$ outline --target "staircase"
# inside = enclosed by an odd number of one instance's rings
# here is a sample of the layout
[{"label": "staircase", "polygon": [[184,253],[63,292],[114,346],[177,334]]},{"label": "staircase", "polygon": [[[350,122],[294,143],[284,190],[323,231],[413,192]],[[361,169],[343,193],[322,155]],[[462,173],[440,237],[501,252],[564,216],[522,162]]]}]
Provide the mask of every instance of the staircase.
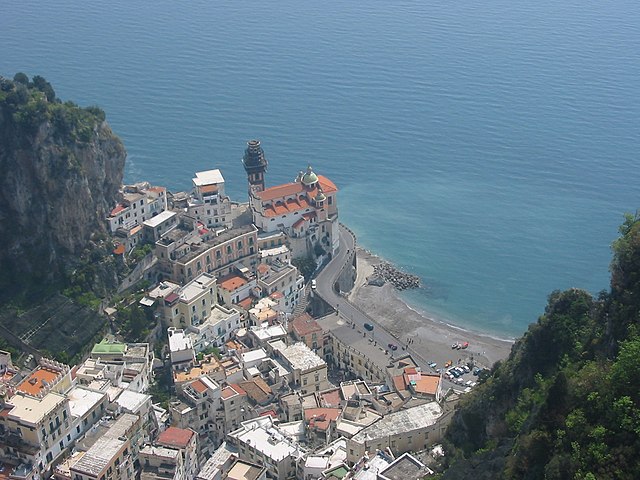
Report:
[{"label": "staircase", "polygon": [[305,288],[303,295],[300,296],[299,302],[292,312],[292,318],[299,316],[305,312],[309,303],[309,296],[308,289]]}]

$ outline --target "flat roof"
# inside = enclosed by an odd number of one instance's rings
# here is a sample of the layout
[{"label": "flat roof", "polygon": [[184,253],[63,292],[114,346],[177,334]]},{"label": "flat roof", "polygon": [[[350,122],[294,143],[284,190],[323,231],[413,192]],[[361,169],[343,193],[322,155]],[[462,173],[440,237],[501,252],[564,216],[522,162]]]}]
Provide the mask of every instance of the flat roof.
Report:
[{"label": "flat roof", "polygon": [[257,480],[265,470],[265,467],[251,463],[238,459],[236,462],[227,473],[227,480]]},{"label": "flat roof", "polygon": [[17,390],[33,396],[37,396],[48,387],[52,385],[57,378],[62,374],[62,372],[45,366],[39,366],[26,378],[18,385]]},{"label": "flat roof", "polygon": [[440,406],[437,402],[430,402],[428,403],[386,415],[377,422],[369,426],[362,430],[352,438],[352,441],[362,444],[367,441],[380,439],[431,426],[440,418],[443,412]]},{"label": "flat roof", "polygon": [[144,221],[143,224],[144,225],[151,228],[155,228],[164,222],[176,216],[178,214],[175,212],[166,210],[148,220]]},{"label": "flat roof", "polygon": [[137,413],[142,406],[151,398],[149,395],[136,392],[129,390],[124,390],[118,397],[116,400],[116,403],[125,409],[132,413]]},{"label": "flat roof", "polygon": [[[243,443],[248,444],[255,449],[274,461],[278,462],[290,456],[297,456],[298,449],[296,445],[277,428],[273,424],[270,416],[266,416],[247,422],[243,422],[243,429],[230,434]],[[268,419],[268,422],[264,422],[263,419]]]},{"label": "flat roof", "polygon": [[71,470],[89,474],[97,477],[112,461],[124,447],[127,441],[119,438],[106,435],[102,435],[92,446],[79,461],[72,466]]},{"label": "flat roof", "polygon": [[157,441],[158,444],[165,446],[180,448],[186,448],[195,433],[192,429],[183,429],[175,427],[169,427],[160,434]]},{"label": "flat roof", "polygon": [[428,472],[425,467],[425,465],[407,452],[396,459],[387,468],[380,472],[380,474],[383,478],[391,480],[418,480],[423,478]]},{"label": "flat roof", "polygon": [[304,342],[298,342],[281,349],[277,342],[273,342],[274,348],[278,348],[283,357],[290,363],[293,368],[305,371],[319,367],[326,366],[326,362],[309,348]]},{"label": "flat roof", "polygon": [[168,337],[170,352],[177,352],[187,350],[193,348],[191,340],[182,330],[174,330],[172,334]]},{"label": "flat roof", "polygon": [[180,300],[184,302],[188,303],[197,298],[200,294],[205,293],[214,285],[216,281],[215,277],[207,273],[202,273],[183,287],[180,292]]},{"label": "flat roof", "polygon": [[241,359],[242,357],[243,362],[251,362],[256,361],[267,358],[268,356],[264,348],[259,348],[257,349],[248,351],[241,354]]},{"label": "flat roof", "polygon": [[81,418],[90,411],[106,397],[106,393],[102,392],[99,392],[85,388],[81,386],[75,386],[66,393],[67,397],[69,400],[69,405],[72,417]]},{"label": "flat roof", "polygon": [[66,401],[66,397],[54,392],[50,392],[41,399],[18,393],[7,402],[14,407],[9,413],[9,417],[15,419],[19,419],[21,422],[36,425],[51,412],[57,408]]},{"label": "flat roof", "polygon": [[224,179],[220,170],[218,169],[209,170],[200,172],[196,172],[196,176],[192,179],[195,186],[200,186],[214,184],[224,183]]},{"label": "flat roof", "polygon": [[110,343],[107,339],[103,339],[102,341],[94,345],[91,354],[124,354],[127,349],[127,345],[122,343]]}]

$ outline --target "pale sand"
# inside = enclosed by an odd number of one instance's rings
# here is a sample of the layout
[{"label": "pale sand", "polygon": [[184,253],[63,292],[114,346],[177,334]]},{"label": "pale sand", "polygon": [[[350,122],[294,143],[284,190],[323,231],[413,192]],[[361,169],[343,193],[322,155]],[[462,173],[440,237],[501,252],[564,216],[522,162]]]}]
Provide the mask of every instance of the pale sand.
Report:
[{"label": "pale sand", "polygon": [[[388,283],[381,287],[367,285],[367,279],[373,272],[373,265],[382,262],[382,259],[359,247],[357,253],[357,277],[355,286],[348,296],[349,300],[363,310],[398,339],[401,345],[406,345],[411,338],[410,349],[416,352],[426,360],[436,362],[439,368],[449,360],[455,364],[472,358],[475,364],[490,367],[495,362],[508,356],[513,342],[509,340],[503,340],[449,325],[427,312],[421,313],[409,307],[398,295],[396,290]],[[450,348],[454,342],[469,342],[469,348],[459,350]]]}]

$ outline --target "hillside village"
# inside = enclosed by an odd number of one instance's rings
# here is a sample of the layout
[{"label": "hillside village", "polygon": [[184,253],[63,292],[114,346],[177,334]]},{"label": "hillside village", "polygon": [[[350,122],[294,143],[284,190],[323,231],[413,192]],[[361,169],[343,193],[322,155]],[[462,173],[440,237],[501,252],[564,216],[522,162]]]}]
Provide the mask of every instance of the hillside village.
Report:
[{"label": "hillside village", "polygon": [[[194,173],[191,192],[170,193],[166,188],[143,183],[123,186],[120,199],[105,220],[115,240],[113,254],[130,263],[132,251],[145,251],[121,286],[121,294],[143,282],[148,286],[136,305],[157,321],[145,342],[124,342],[116,328],[93,348],[81,364],[71,366],[46,358],[33,358],[31,370],[16,367],[9,352],[0,352],[0,479],[33,480],[52,477],[61,480],[147,480],[302,479],[417,479],[433,473],[428,466],[441,451],[436,447],[449,423],[458,394],[444,386],[443,372],[428,369],[405,349],[380,348],[372,333],[342,315],[318,294],[312,275],[331,262],[340,249],[337,186],[308,165],[291,183],[269,187],[265,184],[268,164],[259,141],[248,141],[242,162],[247,174],[249,203],[234,202],[225,194],[225,180],[219,169]],[[150,388],[162,378],[168,378],[170,397],[166,402],[154,401]],[[115,302],[104,308],[104,314],[115,319],[121,306]]]}]

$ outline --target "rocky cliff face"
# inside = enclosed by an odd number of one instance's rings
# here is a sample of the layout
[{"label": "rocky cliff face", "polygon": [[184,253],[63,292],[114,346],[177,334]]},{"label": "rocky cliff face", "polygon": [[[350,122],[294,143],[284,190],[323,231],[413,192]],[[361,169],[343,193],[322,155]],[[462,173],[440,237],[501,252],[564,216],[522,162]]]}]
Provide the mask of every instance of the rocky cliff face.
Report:
[{"label": "rocky cliff face", "polygon": [[116,198],[122,179],[126,153],[121,141],[114,135],[104,119],[104,113],[94,107],[83,109],[69,102],[63,104],[57,100],[50,85],[40,77],[34,77],[33,82],[10,81],[0,77],[0,243],[0,286],[59,280],[64,272],[69,270],[90,242],[104,236],[107,231],[105,219]]}]

